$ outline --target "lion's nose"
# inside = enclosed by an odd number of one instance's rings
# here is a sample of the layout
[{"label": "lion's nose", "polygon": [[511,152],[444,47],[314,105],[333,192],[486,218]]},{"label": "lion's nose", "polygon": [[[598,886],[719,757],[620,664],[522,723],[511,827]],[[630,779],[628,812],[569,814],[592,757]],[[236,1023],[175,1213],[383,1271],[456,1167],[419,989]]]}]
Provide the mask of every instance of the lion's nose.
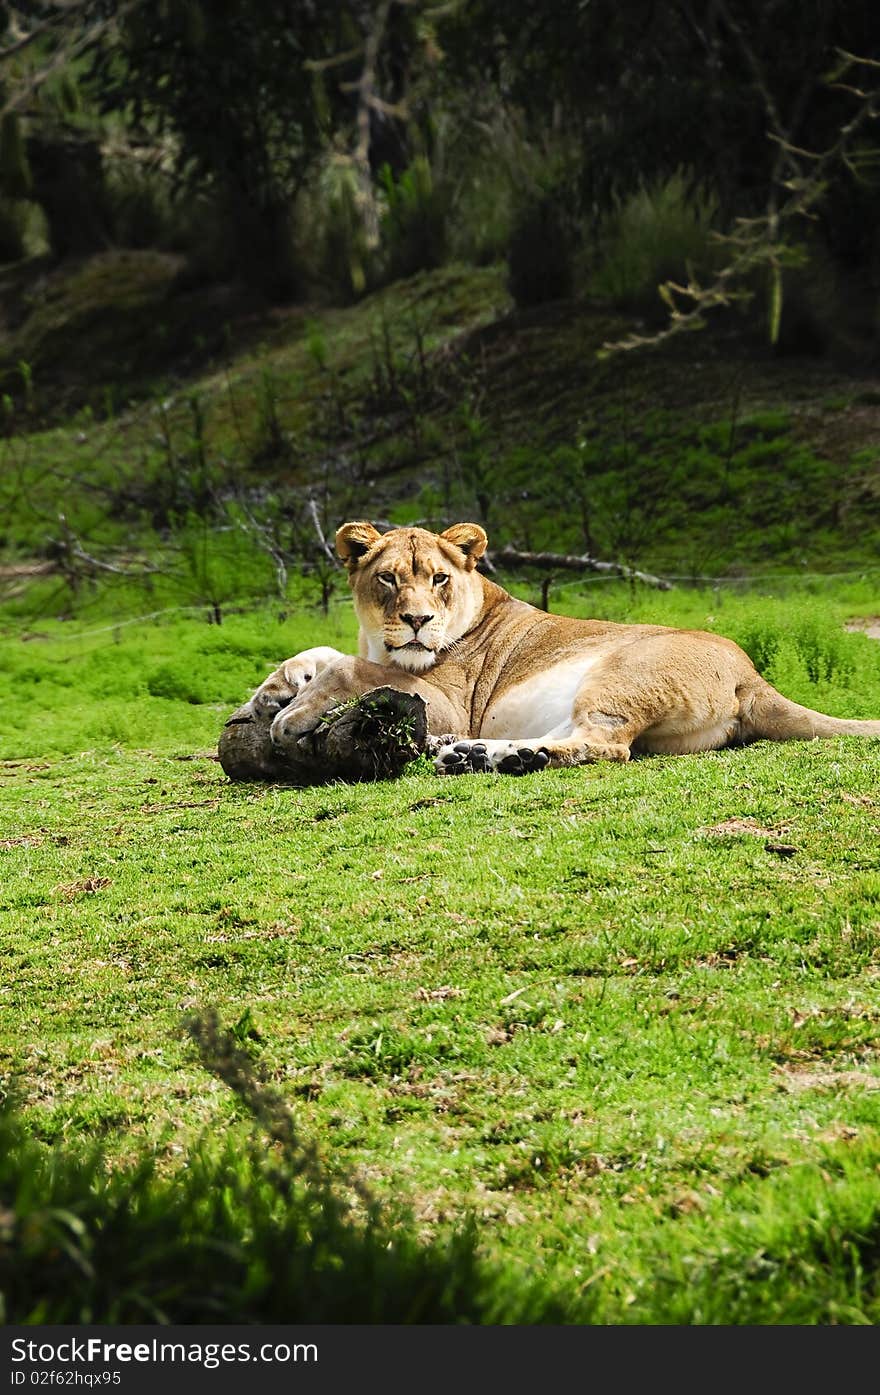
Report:
[{"label": "lion's nose", "polygon": [[410,625],[414,633],[418,633],[419,629],[424,625],[433,619],[433,615],[429,614],[422,615],[402,614],[401,619],[406,623]]}]

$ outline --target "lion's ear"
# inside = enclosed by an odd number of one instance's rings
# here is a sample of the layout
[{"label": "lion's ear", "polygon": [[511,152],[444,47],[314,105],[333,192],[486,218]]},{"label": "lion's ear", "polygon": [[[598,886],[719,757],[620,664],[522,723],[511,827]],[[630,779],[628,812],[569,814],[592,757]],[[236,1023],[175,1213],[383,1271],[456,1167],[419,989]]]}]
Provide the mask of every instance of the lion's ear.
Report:
[{"label": "lion's ear", "polygon": [[338,530],[335,538],[337,554],[352,569],[381,536],[372,524],[365,521],[344,523]]},{"label": "lion's ear", "polygon": [[472,570],[475,566],[477,561],[486,550],[488,543],[487,535],[482,527],[473,523],[459,523],[445,530],[440,536],[463,552],[465,556],[467,569]]}]

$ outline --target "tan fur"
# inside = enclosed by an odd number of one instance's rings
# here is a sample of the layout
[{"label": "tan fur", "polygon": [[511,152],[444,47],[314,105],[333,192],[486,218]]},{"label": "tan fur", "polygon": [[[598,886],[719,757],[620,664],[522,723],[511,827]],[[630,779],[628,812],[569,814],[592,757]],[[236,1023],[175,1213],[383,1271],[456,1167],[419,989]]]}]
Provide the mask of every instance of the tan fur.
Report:
[{"label": "tan fur", "polygon": [[799,740],[848,734],[880,738],[880,721],[843,720],[816,713],[784,698],[759,675],[747,655],[730,639],[699,631],[566,618],[547,614],[513,597],[474,568],[487,545],[486,533],[477,524],[459,524],[438,535],[419,528],[396,528],[382,535],[368,522],[352,522],[338,529],[337,549],[348,568],[360,630],[358,659],[329,649],[311,650],[288,661],[255,693],[254,703],[281,708],[272,726],[273,740],[282,747],[312,729],[329,705],[387,683],[423,695],[428,705],[429,731],[470,739],[489,761],[474,768],[508,769],[507,757],[541,751],[544,764],[569,765],[604,759],[627,760],[632,752],[689,753],[762,739]]}]

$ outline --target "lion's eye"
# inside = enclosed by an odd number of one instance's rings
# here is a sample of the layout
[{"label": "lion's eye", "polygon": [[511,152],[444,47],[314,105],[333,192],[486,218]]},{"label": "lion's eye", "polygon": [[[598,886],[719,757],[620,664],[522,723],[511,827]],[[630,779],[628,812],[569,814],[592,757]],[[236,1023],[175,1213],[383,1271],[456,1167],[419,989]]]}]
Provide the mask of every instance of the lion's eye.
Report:
[{"label": "lion's eye", "polygon": [[438,573],[433,576],[433,586],[441,586],[449,580],[448,574],[442,573]]},{"label": "lion's eye", "polygon": [[396,585],[396,576],[392,573],[385,572],[377,574],[377,578],[384,586],[395,587]]}]

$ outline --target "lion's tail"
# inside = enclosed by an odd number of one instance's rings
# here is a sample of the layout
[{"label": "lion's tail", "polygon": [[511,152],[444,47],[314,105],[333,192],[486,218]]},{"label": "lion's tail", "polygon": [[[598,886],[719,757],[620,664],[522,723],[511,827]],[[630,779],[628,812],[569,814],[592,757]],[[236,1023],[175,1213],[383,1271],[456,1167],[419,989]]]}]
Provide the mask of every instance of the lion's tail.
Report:
[{"label": "lion's tail", "polygon": [[854,735],[866,738],[880,738],[880,720],[841,719],[812,710],[786,698],[765,681],[761,680],[748,692],[740,695],[740,718],[742,735],[745,740],[771,739],[776,741],[827,738],[842,735]]}]

